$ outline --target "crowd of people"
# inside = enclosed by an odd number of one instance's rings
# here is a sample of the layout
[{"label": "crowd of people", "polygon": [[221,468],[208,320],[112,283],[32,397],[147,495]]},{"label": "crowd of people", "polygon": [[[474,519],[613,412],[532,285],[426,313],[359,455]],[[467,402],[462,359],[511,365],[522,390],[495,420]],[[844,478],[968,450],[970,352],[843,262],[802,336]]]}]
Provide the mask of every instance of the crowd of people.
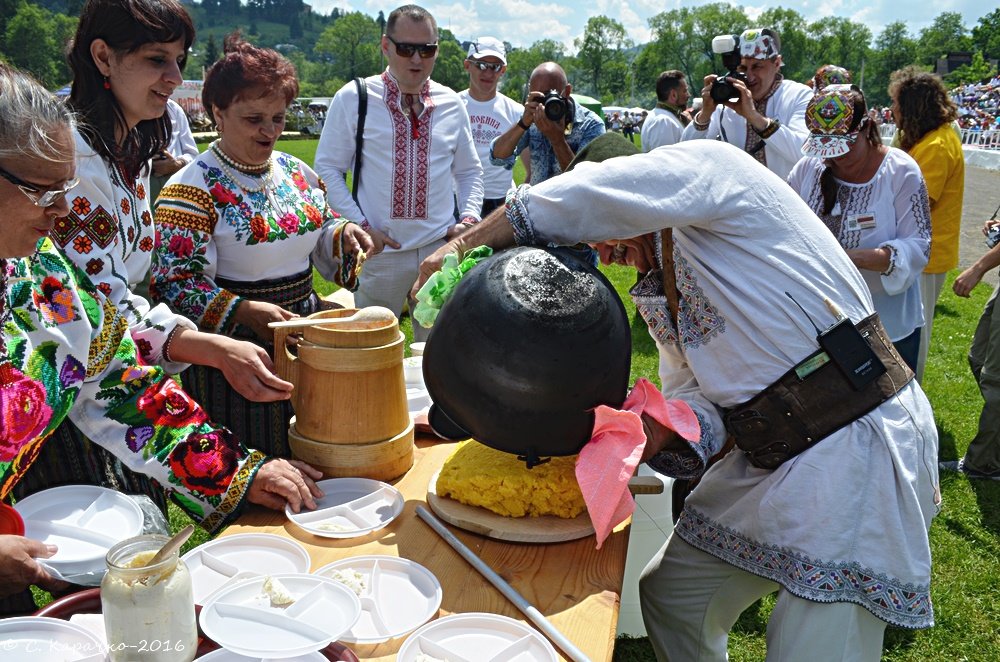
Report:
[{"label": "crowd of people", "polygon": [[995,76],[989,80],[978,84],[972,83],[952,89],[950,93],[952,99],[958,107],[958,123],[964,129],[983,132],[1000,130],[1000,76]]},{"label": "crowd of people", "polygon": [[[66,106],[22,73],[0,64],[0,192],[9,229],[0,235],[1,402],[6,416],[0,442],[0,503],[64,483],[96,484],[150,496],[162,509],[171,498],[211,532],[233,520],[246,500],[274,508],[314,508],[320,472],[289,457],[290,384],[274,375],[269,325],[328,306],[313,290],[312,270],[354,292],[357,307],[381,305],[399,314],[449,252],[523,245],[572,246],[580,259],[629,265],[638,273],[631,294],[658,347],[663,396],[687,402],[700,422],[701,436],[693,443],[648,419],[643,462],[676,479],[677,527],[639,579],[643,618],[658,659],[725,659],[728,633],[743,610],[763,595],[778,592],[767,635],[769,658],[880,659],[885,626],[931,627],[929,524],[940,507],[937,430],[920,382],[944,274],[957,266],[965,161],[952,123],[963,113],[936,77],[910,68],[894,73],[889,90],[899,147],[882,144],[879,119],[845,69],[827,64],[806,84],[783,78],[780,36],[768,27],[741,32],[739,77],[706,76],[693,101],[682,72],[666,69],[655,82],[657,105],[642,118],[603,119],[576,102],[559,62],[539,62],[521,102],[497,92],[508,61],[502,40],[481,35],[466,53],[469,88],[459,94],[431,79],[438,52],[438,23],[424,8],[409,4],[390,12],[381,41],[386,71],[342,87],[330,103],[313,167],[275,149],[299,86],[293,65],[278,53],[230,35],[222,58],[206,71],[203,100],[220,136],[203,154],[185,143],[185,126],[168,102],[195,36],[191,20],[176,0],[87,0],[68,56],[75,80]],[[1000,477],[1000,441],[992,413],[1000,403],[991,348],[995,293],[983,315],[970,360],[987,402],[979,435],[957,469],[972,477]],[[0,609],[9,614],[32,610],[28,585],[62,588],[36,561],[55,551],[16,535],[0,535]],[[1000,259],[999,247],[961,274],[954,291],[963,297]],[[973,100],[984,112],[997,97],[995,80]],[[510,171],[519,157],[526,164],[527,182],[516,187]],[[731,88],[727,99],[712,92],[722,82]],[[415,339],[430,331],[414,323]]]}]

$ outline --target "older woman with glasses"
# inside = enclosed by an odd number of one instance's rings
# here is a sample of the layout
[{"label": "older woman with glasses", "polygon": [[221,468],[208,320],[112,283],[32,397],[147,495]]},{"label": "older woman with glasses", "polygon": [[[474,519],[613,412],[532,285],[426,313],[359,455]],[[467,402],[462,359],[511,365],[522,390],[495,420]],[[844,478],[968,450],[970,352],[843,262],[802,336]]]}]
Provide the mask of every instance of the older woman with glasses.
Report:
[{"label": "older woman with glasses", "polygon": [[[143,363],[125,316],[47,237],[70,208],[66,196],[75,185],[74,120],[67,107],[27,76],[0,63],[0,204],[4,208],[0,241],[0,510],[9,509],[9,498],[44,449],[54,447],[57,458],[63,441],[52,433],[70,418],[81,432],[102,445],[132,469],[155,481],[210,532],[227,523],[247,500],[275,508],[313,506],[320,493],[310,477],[320,475],[303,464],[270,459],[261,452],[245,448],[229,431],[216,425],[161,368]],[[10,518],[0,515],[0,614],[35,610],[30,594],[23,591],[32,584],[51,589],[63,587],[34,560],[51,557],[57,550],[4,527]]]},{"label": "older woman with glasses", "polygon": [[855,85],[829,85],[817,93],[807,106],[806,122],[811,134],[801,151],[809,158],[800,160],[789,175],[789,183],[833,233],[863,276],[871,292],[874,305],[893,344],[911,369],[916,370],[923,315],[920,292],[920,275],[927,262],[930,249],[930,215],[927,191],[917,163],[903,151],[882,145],[877,125],[869,119],[864,95]]},{"label": "older woman with glasses", "polygon": [[[322,304],[313,288],[313,265],[326,278],[352,290],[357,287],[361,250],[374,255],[372,241],[360,226],[336,218],[327,205],[324,186],[312,169],[296,158],[273,149],[284,127],[287,108],[299,92],[294,66],[277,52],[251,45],[234,34],[226,39],[224,56],[208,70],[203,89],[203,104],[216,124],[220,137],[209,149],[169,180],[156,201],[155,218],[158,234],[150,287],[151,295],[187,317],[206,332],[248,340],[269,351],[274,336],[267,323],[316,312]],[[288,455],[287,435],[292,409],[288,401],[253,402],[232,388],[222,372],[210,366],[195,365],[183,374],[184,384],[210,412],[249,444],[278,455]]]}]

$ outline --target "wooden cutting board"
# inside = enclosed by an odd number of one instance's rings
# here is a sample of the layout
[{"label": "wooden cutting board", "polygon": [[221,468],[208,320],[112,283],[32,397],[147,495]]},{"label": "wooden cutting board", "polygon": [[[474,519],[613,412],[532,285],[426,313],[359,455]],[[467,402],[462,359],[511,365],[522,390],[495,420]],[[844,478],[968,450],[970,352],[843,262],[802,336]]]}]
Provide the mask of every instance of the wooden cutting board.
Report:
[{"label": "wooden cutting board", "polygon": [[594,529],[586,511],[572,520],[553,516],[529,517],[514,518],[502,516],[481,507],[466,505],[447,497],[439,496],[436,492],[437,472],[432,477],[428,486],[427,503],[439,518],[455,526],[490,538],[507,541],[535,543],[552,543],[574,540],[594,534]]}]

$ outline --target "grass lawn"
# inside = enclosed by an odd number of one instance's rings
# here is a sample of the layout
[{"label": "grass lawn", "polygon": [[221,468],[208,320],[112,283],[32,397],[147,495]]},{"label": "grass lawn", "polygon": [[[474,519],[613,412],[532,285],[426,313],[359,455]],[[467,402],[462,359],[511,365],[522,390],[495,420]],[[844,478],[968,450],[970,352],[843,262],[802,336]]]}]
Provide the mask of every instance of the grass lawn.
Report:
[{"label": "grass lawn", "polygon": [[[963,475],[942,474],[943,506],[930,531],[934,564],[932,590],[937,626],[927,631],[888,630],[883,659],[894,662],[923,662],[931,660],[1000,661],[1000,598],[1000,482],[967,480]],[[933,343],[924,386],[933,405],[941,444],[941,460],[960,458],[975,432],[982,401],[965,361],[976,321],[989,294],[989,287],[980,284],[968,301],[951,294],[952,273],[937,308]],[[626,292],[634,280],[634,271],[620,267],[604,269],[622,298],[633,324],[633,345],[632,380],[645,376],[658,383],[656,349]],[[733,662],[750,662],[764,659],[766,622],[774,600],[768,597],[745,611],[730,637],[729,656]],[[654,659],[646,638],[620,638],[615,645],[615,662],[646,662]],[[317,140],[283,141],[279,147],[312,165]],[[172,507],[171,522],[175,530],[187,522],[186,515]],[[316,287],[323,293],[331,291],[333,286],[317,278]],[[412,337],[409,318],[401,323],[408,338]],[[187,548],[205,541],[204,533],[189,542]]]}]

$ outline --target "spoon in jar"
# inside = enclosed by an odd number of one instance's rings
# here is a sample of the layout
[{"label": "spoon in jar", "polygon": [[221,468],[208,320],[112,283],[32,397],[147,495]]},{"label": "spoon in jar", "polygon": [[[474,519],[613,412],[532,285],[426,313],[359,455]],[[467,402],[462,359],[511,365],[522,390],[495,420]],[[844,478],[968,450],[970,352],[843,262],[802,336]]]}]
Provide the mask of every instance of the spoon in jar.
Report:
[{"label": "spoon in jar", "polygon": [[349,316],[343,317],[309,317],[269,323],[268,328],[304,327],[322,325],[337,325],[349,323],[367,322],[390,323],[396,319],[394,313],[389,309],[379,306],[370,306],[361,309]]},{"label": "spoon in jar", "polygon": [[194,525],[188,525],[179,531],[167,541],[145,565],[145,567],[150,567],[155,566],[167,559],[176,552],[188,539],[192,534],[194,530]]}]

